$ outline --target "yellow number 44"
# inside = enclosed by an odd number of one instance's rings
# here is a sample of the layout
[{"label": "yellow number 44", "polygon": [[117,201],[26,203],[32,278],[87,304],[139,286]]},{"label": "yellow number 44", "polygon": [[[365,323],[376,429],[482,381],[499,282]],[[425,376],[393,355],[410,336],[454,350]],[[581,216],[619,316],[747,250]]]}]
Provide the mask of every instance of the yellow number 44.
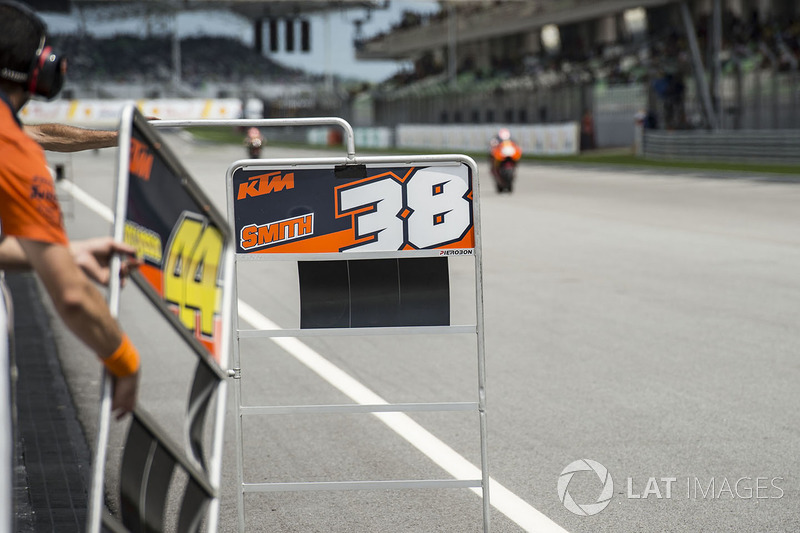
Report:
[{"label": "yellow number 44", "polygon": [[174,228],[167,247],[163,273],[164,298],[169,303],[177,306],[179,319],[186,328],[195,333],[199,330],[204,336],[212,337],[214,333],[214,321],[218,305],[218,291],[217,280],[223,246],[223,237],[219,230],[213,226],[209,226],[205,218],[192,213],[184,213]]}]

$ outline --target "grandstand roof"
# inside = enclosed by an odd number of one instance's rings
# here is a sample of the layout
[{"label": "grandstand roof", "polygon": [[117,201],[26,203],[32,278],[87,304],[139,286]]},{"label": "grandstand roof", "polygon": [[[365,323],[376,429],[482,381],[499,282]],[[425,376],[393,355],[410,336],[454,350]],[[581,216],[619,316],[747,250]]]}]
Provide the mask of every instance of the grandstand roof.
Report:
[{"label": "grandstand roof", "polygon": [[214,0],[191,0],[186,4],[206,7],[210,4],[220,4],[244,16],[251,18],[284,17],[323,11],[356,8],[378,8],[385,7],[385,2],[374,0],[337,0],[333,1],[313,0],[309,1],[283,0],[230,0],[226,1]]},{"label": "grandstand roof", "polygon": [[[656,7],[675,3],[680,0],[563,0],[559,1],[507,2],[468,13],[460,13],[458,17],[457,42],[462,43],[528,31],[550,24],[561,25],[603,17],[639,7]],[[447,45],[449,37],[447,19],[441,18],[418,26],[401,28],[362,43],[356,52],[357,59],[405,59],[430,49]]]},{"label": "grandstand roof", "polygon": [[228,9],[250,18],[275,17],[283,17],[344,8],[383,8],[387,3],[383,0],[149,0],[21,0],[38,11],[51,12],[69,12],[72,5],[91,6],[117,6],[121,8],[144,5],[152,6],[161,5],[166,9],[172,10],[189,11],[195,9]]}]

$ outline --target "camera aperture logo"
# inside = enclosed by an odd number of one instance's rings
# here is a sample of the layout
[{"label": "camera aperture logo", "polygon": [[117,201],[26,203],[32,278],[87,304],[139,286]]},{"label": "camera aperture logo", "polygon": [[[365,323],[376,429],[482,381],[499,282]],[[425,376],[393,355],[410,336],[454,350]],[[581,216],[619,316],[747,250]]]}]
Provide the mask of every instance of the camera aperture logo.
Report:
[{"label": "camera aperture logo", "polygon": [[[606,468],[598,462],[588,459],[581,459],[571,463],[563,469],[559,477],[557,487],[559,498],[563,505],[571,512],[580,516],[593,516],[606,508],[612,499],[614,489],[612,477]],[[569,485],[576,473],[587,471],[594,472],[599,480],[598,486],[599,494],[595,502],[583,503],[578,503],[574,500],[569,491]],[[582,481],[585,476],[580,476]]]}]

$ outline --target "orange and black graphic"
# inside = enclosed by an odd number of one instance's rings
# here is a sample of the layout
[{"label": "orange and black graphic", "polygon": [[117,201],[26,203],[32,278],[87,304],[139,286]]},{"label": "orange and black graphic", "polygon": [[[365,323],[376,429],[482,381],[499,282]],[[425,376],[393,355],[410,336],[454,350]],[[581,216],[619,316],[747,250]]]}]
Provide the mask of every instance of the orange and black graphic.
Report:
[{"label": "orange and black graphic", "polygon": [[151,175],[154,157],[148,146],[138,139],[132,138],[130,149],[130,173],[139,178],[145,180],[149,180]]},{"label": "orange and black graphic", "polygon": [[63,226],[63,219],[54,184],[52,178],[48,176],[35,176],[31,179],[30,196],[31,203],[45,220],[53,226]]},{"label": "orange and black graphic", "polygon": [[247,181],[239,184],[237,195],[237,200],[241,200],[246,198],[250,198],[294,188],[294,172],[282,174],[281,172],[271,172],[269,173],[249,177]]},{"label": "orange and black graphic", "polygon": [[243,249],[250,250],[261,247],[277,244],[314,235],[314,215],[312,213],[288,219],[265,224],[261,225],[251,224],[242,228],[240,244]]},{"label": "orange and black graphic", "polygon": [[124,235],[125,241],[137,249],[137,255],[144,261],[134,279],[175,326],[187,330],[211,357],[218,361],[221,353],[222,325],[221,314],[222,290],[222,259],[224,250],[227,245],[224,221],[218,215],[212,217],[207,205],[201,204],[187,189],[188,177],[162,142],[156,143],[134,127],[131,140],[127,202]]},{"label": "orange and black graphic", "polygon": [[347,180],[337,176],[334,168],[294,169],[290,172],[277,170],[265,173],[238,169],[233,176],[235,230],[237,237],[237,253],[337,253],[347,251],[390,251],[424,249],[474,249],[472,175],[465,165],[440,166],[376,168],[368,170],[368,178]]}]

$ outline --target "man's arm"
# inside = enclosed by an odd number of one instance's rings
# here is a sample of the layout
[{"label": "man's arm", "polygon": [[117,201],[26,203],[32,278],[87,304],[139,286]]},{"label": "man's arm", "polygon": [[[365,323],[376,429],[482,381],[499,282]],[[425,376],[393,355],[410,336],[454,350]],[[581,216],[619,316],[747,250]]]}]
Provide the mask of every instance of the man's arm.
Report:
[{"label": "man's arm", "polygon": [[[69,248],[76,263],[91,280],[106,286],[110,280],[110,260],[115,253],[121,255],[121,263],[120,276],[124,282],[130,273],[138,267],[140,263],[136,258],[136,249],[126,244],[116,241],[109,237],[100,237],[70,242]],[[18,271],[31,269],[31,265],[24,251],[17,238],[6,236],[0,236],[0,269]]]},{"label": "man's arm", "polygon": [[119,255],[121,259],[120,268],[120,277],[123,283],[130,273],[139,267],[141,262],[136,258],[136,249],[128,244],[116,241],[110,237],[97,237],[75,241],[70,241],[70,250],[76,263],[90,279],[103,285],[108,285],[110,278],[110,260],[115,255]]},{"label": "man's arm", "polygon": [[[114,376],[114,389],[111,409],[117,412],[118,418],[134,409],[136,401],[139,371],[138,355],[111,314],[101,294],[83,273],[73,259],[72,252],[65,246],[18,238],[19,244],[45,287],[59,315],[70,330],[97,354]],[[118,362],[128,364],[114,366]]]},{"label": "man's arm", "polygon": [[61,152],[74,152],[84,150],[104,148],[118,146],[118,132],[113,130],[100,130],[88,129],[56,123],[46,123],[48,124],[27,125],[23,126],[25,133],[39,144],[46,150]]}]

